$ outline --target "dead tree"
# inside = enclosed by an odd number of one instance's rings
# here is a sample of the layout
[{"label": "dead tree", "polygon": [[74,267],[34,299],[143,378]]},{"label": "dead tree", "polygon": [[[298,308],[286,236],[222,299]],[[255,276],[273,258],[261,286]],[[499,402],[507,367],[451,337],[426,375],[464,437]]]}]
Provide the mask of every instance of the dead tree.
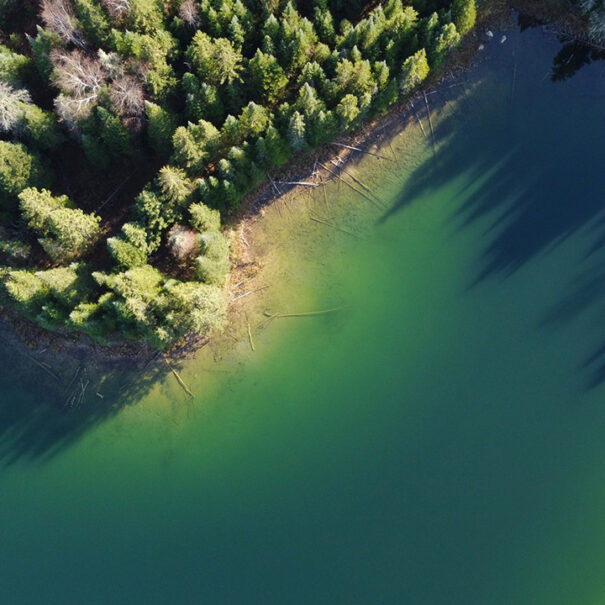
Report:
[{"label": "dead tree", "polygon": [[58,114],[67,123],[73,123],[76,118],[86,116],[96,104],[101,90],[107,79],[107,73],[97,59],[89,56],[78,50],[68,52],[55,51],[50,55],[54,66],[54,79],[56,84],[61,90],[63,94],[59,95],[54,103]]},{"label": "dead tree", "polygon": [[115,18],[119,18],[125,14],[130,10],[130,4],[129,0],[101,0],[101,3],[105,8],[110,15]]},{"label": "dead tree", "polygon": [[197,6],[195,0],[185,0],[179,7],[178,12],[179,16],[185,24],[191,27],[197,27],[199,24],[199,14]]},{"label": "dead tree", "polygon": [[72,43],[81,49],[85,48],[85,43],[82,35],[78,28],[72,5],[68,0],[42,0],[40,15],[46,27],[57,34],[65,42]]},{"label": "dead tree", "polygon": [[140,82],[134,77],[130,75],[126,75],[113,81],[110,87],[109,95],[113,106],[117,114],[123,117],[137,117],[142,115],[144,111],[144,93]]}]

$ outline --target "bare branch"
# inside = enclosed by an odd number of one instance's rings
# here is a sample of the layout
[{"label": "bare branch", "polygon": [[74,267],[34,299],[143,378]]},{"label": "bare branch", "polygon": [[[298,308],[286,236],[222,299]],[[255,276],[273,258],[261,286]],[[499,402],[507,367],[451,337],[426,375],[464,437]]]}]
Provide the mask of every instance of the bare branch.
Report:
[{"label": "bare branch", "polygon": [[80,48],[84,48],[85,44],[82,36],[76,25],[76,19],[71,5],[69,0],[42,0],[40,15],[46,27],[57,34],[66,42],[71,42]]},{"label": "bare branch", "polygon": [[196,27],[199,23],[199,14],[197,6],[195,0],[186,0],[179,6],[178,13],[183,22],[192,27]]},{"label": "bare branch", "polygon": [[144,110],[144,95],[142,87],[139,81],[134,76],[126,75],[112,82],[110,89],[110,98],[114,108],[120,116],[138,116],[142,114]]},{"label": "bare branch", "polygon": [[24,104],[31,104],[31,99],[27,90],[21,89],[14,90],[9,84],[0,81],[0,131],[5,132],[11,131],[18,126],[24,114]]},{"label": "bare branch", "polygon": [[77,50],[68,53],[57,51],[51,52],[51,59],[55,67],[54,76],[56,83],[62,91],[75,97],[97,96],[107,79],[107,74],[98,60],[92,58]]},{"label": "bare branch", "polygon": [[101,3],[105,8],[111,17],[118,18],[122,16],[127,13],[130,9],[130,4],[129,0],[101,0]]}]

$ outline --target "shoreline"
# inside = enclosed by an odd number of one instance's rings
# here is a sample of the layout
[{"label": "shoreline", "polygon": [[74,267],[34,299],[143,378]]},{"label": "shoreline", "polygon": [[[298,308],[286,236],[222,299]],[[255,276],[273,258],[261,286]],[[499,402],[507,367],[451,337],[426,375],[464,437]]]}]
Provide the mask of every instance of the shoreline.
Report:
[{"label": "shoreline", "polygon": [[[336,148],[337,143],[360,148],[367,152],[394,139],[420,113],[425,117],[427,109],[423,97],[455,82],[476,60],[487,29],[509,28],[512,4],[504,1],[481,12],[478,16],[476,28],[467,36],[458,50],[437,74],[431,74],[413,96],[396,105],[383,115],[332,142],[296,157],[270,175],[269,180],[243,199],[241,209],[228,223],[223,231],[230,241],[232,268],[225,289],[228,302],[227,316],[223,330],[205,337],[191,335],[169,350],[157,351],[144,342],[117,339],[114,344],[102,345],[84,334],[65,332],[50,332],[7,309],[0,309],[0,337],[22,346],[24,350],[44,354],[49,349],[57,356],[68,359],[89,359],[98,364],[128,362],[147,366],[160,356],[175,362],[193,357],[208,344],[221,340],[230,328],[237,329],[239,317],[247,313],[257,290],[263,287],[255,282],[264,265],[263,258],[256,255],[249,242],[247,234],[253,232],[255,224],[269,206],[282,202],[284,197],[298,196],[305,187],[281,182],[320,181],[316,187],[322,187],[336,180],[361,153],[352,149]],[[317,163],[330,164],[331,159],[339,164],[331,174]],[[231,303],[247,297],[243,304],[234,307]],[[276,179],[280,181],[280,188],[275,184]],[[431,133],[427,131],[426,137],[431,139]]]}]

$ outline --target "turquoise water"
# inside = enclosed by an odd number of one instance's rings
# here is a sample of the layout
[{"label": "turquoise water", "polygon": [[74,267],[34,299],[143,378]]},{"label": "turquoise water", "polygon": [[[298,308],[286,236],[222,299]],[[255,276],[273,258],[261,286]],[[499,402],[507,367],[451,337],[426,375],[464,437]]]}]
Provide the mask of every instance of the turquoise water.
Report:
[{"label": "turquoise water", "polygon": [[55,389],[38,370],[34,381],[11,346],[2,349],[0,436],[0,601],[4,603],[230,603],[596,604],[605,602],[605,371],[605,304],[602,160],[605,64],[590,64],[568,81],[552,84],[547,74],[561,44],[531,29],[491,43],[461,84],[430,96],[437,143],[435,154],[426,140],[411,151],[402,146],[418,134],[415,119],[395,144],[401,162],[375,177],[366,159],[366,178],[381,180],[389,211],[361,210],[357,199],[345,224],[364,238],[338,237],[323,225],[295,225],[293,215],[282,218],[308,245],[296,245],[282,261],[283,291],[270,308],[289,313],[347,305],[342,311],[324,316],[276,319],[255,333],[255,354],[246,341],[182,365],[182,375],[197,396],[189,401],[170,375],[156,381],[119,375],[102,388],[105,400],[93,397],[71,411],[49,406],[44,392]]}]

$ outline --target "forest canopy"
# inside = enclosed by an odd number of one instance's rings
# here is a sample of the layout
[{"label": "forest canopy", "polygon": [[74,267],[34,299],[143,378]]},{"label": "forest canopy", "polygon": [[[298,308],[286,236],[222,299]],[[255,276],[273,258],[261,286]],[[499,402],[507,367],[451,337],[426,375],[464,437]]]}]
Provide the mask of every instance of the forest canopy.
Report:
[{"label": "forest canopy", "polygon": [[207,334],[225,321],[225,286],[230,270],[229,247],[221,229],[221,219],[236,213],[241,199],[266,180],[268,171],[285,163],[293,154],[315,148],[381,114],[415,90],[475,25],[475,0],[426,0],[404,1],[317,0],[313,2],[269,0],[4,0],[0,8],[0,301],[47,329],[79,331],[105,343],[119,335],[165,349],[189,333]]}]

